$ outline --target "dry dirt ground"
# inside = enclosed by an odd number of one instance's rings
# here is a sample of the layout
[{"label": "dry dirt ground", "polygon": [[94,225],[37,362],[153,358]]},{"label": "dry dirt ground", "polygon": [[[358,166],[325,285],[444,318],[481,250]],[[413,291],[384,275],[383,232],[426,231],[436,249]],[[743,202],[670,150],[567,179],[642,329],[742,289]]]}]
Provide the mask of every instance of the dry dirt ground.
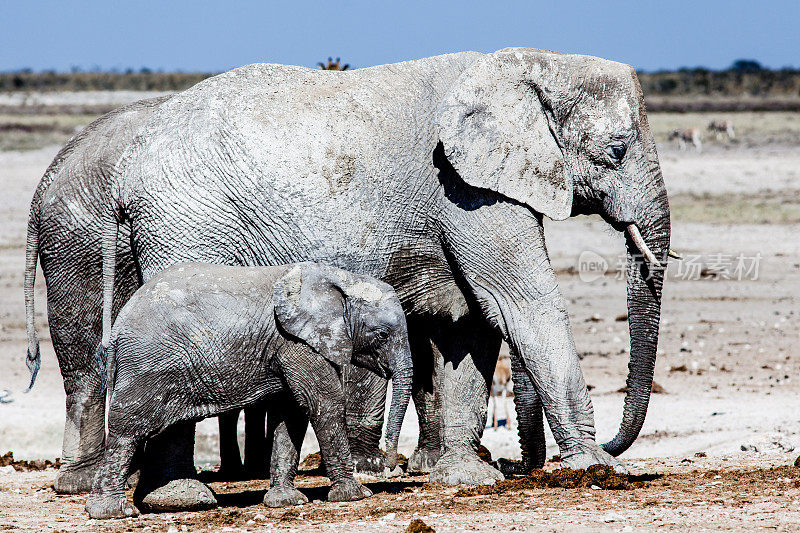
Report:
[{"label": "dry dirt ground", "polygon": [[[401,531],[417,517],[438,531],[477,530],[529,530],[771,529],[790,530],[800,528],[800,469],[792,466],[800,451],[800,347],[800,116],[788,113],[740,113],[712,118],[732,118],[738,138],[718,141],[707,134],[702,153],[682,152],[666,138],[670,128],[704,126],[711,117],[703,114],[651,114],[673,211],[673,247],[684,255],[684,261],[670,263],[665,291],[656,381],[665,392],[654,394],[640,439],[621,457],[636,477],[628,490],[511,487],[501,492],[475,495],[450,488],[424,486],[426,477],[367,480],[377,495],[362,502],[343,504],[325,503],[325,478],[305,476],[300,483],[315,503],[292,510],[270,510],[260,505],[266,482],[216,483],[222,507],[209,512],[153,515],[126,521],[90,522],[83,511],[84,496],[57,496],[51,488],[55,472],[0,472],[0,528],[38,530],[184,530],[263,529]],[[37,278],[37,326],[42,342],[43,367],[34,391],[23,396],[27,380],[22,282],[27,207],[37,182],[58,148],[49,145],[25,151],[0,151],[0,399],[0,429],[0,454],[12,449],[17,459],[53,459],[59,455],[64,417],[64,393],[47,331],[44,282]],[[576,343],[593,398],[599,441],[614,435],[621,414],[628,347],[624,280],[619,273],[623,242],[598,220],[584,217],[546,224],[549,248],[570,312]],[[495,457],[519,458],[512,403],[508,402],[511,426],[485,430],[483,441]],[[199,424],[196,457],[200,468],[210,468],[217,459],[216,422],[209,420]],[[411,453],[417,433],[413,408],[404,427],[400,452]],[[35,147],[43,138],[27,139],[15,129],[14,145]],[[304,451],[314,451],[316,443],[310,434]],[[58,118],[52,122],[71,126],[75,120]],[[558,453],[550,435],[549,455]],[[13,121],[34,121],[14,115]]]}]

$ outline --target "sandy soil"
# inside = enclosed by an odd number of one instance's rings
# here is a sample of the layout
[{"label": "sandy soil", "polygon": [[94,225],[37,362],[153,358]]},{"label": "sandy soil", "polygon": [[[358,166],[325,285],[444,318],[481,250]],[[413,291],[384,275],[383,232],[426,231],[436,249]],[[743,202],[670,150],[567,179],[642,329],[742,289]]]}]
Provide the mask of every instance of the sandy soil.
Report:
[{"label": "sandy soil", "polygon": [[[647,421],[637,442],[622,458],[636,475],[648,475],[642,485],[626,491],[579,489],[528,489],[476,496],[456,495],[457,489],[422,487],[426,477],[372,482],[377,496],[355,504],[316,503],[297,509],[296,515],[259,506],[265,483],[214,484],[224,506],[212,512],[162,515],[109,523],[89,522],[82,510],[84,497],[58,497],[52,490],[54,471],[22,473],[0,472],[0,528],[40,530],[112,529],[267,529],[271,528],[401,530],[418,517],[438,531],[536,529],[734,529],[764,527],[790,530],[800,526],[800,469],[790,467],[800,452],[800,417],[797,412],[800,320],[800,130],[799,117],[734,115],[740,143],[705,141],[703,153],[681,152],[665,141],[660,144],[662,168],[673,203],[673,247],[685,255],[685,262],[671,264],[665,289],[656,381],[666,392],[653,395]],[[12,449],[18,459],[59,457],[64,416],[64,394],[46,326],[44,283],[40,274],[37,283],[37,326],[42,342],[43,366],[35,390],[23,396],[27,382],[22,281],[27,207],[38,180],[58,148],[53,146],[25,152],[0,152],[0,382],[0,390],[9,389],[11,403],[0,403],[0,454]],[[623,242],[598,220],[586,217],[547,224],[548,245],[570,312],[577,345],[594,403],[599,441],[612,437],[620,420],[627,361],[627,323],[616,318],[625,313],[625,283],[617,271],[623,254]],[[495,457],[518,458],[519,448],[513,428],[486,429],[483,441]],[[199,425],[196,460],[203,468],[217,460],[216,423],[210,419]],[[704,124],[705,116],[652,115],[656,137],[674,125]],[[414,414],[408,413],[399,451],[410,454],[416,438]],[[314,499],[324,500],[324,478],[307,477],[302,482]],[[596,279],[584,266],[603,259],[608,271]],[[308,435],[305,452],[315,451],[314,436]],[[763,133],[781,130],[779,139]],[[551,436],[549,453],[557,453]]]}]

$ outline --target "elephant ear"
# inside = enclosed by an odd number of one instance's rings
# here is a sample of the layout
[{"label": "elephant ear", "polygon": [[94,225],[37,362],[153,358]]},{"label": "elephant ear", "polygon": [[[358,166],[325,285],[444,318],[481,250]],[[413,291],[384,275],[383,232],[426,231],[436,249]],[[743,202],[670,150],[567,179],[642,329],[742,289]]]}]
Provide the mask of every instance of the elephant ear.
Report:
[{"label": "elephant ear", "polygon": [[491,190],[522,203],[553,219],[561,220],[570,216],[572,204],[572,181],[566,169],[562,152],[552,130],[551,108],[545,100],[548,90],[543,86],[541,78],[546,68],[532,52],[510,49],[486,55],[465,70],[447,93],[437,108],[435,122],[447,158],[465,182],[472,186]]},{"label": "elephant ear", "polygon": [[336,365],[341,366],[351,361],[353,350],[353,343],[346,324],[344,295],[326,272],[317,265],[309,263],[303,263],[295,266],[275,283],[273,291],[275,316],[278,323],[286,332],[304,342],[326,359]]}]

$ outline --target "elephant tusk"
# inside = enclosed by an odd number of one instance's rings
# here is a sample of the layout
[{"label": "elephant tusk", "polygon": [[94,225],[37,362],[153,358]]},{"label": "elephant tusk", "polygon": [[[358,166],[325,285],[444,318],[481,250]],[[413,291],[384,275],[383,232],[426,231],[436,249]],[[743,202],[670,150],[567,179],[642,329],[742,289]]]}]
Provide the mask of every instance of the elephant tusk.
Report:
[{"label": "elephant tusk", "polygon": [[629,224],[626,229],[632,240],[638,249],[649,263],[653,266],[658,267],[662,266],[656,257],[648,247],[640,233],[638,227],[634,224]]},{"label": "elephant tusk", "polygon": [[671,249],[669,249],[668,255],[671,259],[672,258],[679,260],[682,260],[683,258],[680,254]]}]

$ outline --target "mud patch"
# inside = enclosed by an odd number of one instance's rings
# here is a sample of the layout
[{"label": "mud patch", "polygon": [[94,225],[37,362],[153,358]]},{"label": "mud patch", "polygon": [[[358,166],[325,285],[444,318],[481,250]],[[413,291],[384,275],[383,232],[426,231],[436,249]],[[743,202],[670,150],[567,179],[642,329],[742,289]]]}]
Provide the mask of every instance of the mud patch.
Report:
[{"label": "mud patch", "polygon": [[535,470],[525,477],[501,481],[493,485],[472,487],[460,490],[455,493],[456,497],[484,495],[531,489],[562,488],[589,488],[596,487],[601,489],[622,490],[633,488],[636,483],[642,483],[641,481],[631,482],[629,476],[615,472],[611,467],[604,465],[594,465],[585,470],[559,469],[552,472],[547,472],[543,470]]},{"label": "mud patch", "polygon": [[485,446],[479,444],[477,452],[478,457],[483,461],[491,464],[493,461],[491,453]]},{"label": "mud patch", "polygon": [[13,451],[9,451],[0,458],[0,467],[12,466],[17,472],[40,471],[50,468],[56,469],[60,468],[61,464],[60,458],[56,458],[55,461],[45,460],[34,460],[30,461],[24,460],[15,461],[13,457]]},{"label": "mud patch", "polygon": [[413,519],[405,531],[407,533],[435,533],[435,529],[429,526],[423,521],[420,519]]}]

